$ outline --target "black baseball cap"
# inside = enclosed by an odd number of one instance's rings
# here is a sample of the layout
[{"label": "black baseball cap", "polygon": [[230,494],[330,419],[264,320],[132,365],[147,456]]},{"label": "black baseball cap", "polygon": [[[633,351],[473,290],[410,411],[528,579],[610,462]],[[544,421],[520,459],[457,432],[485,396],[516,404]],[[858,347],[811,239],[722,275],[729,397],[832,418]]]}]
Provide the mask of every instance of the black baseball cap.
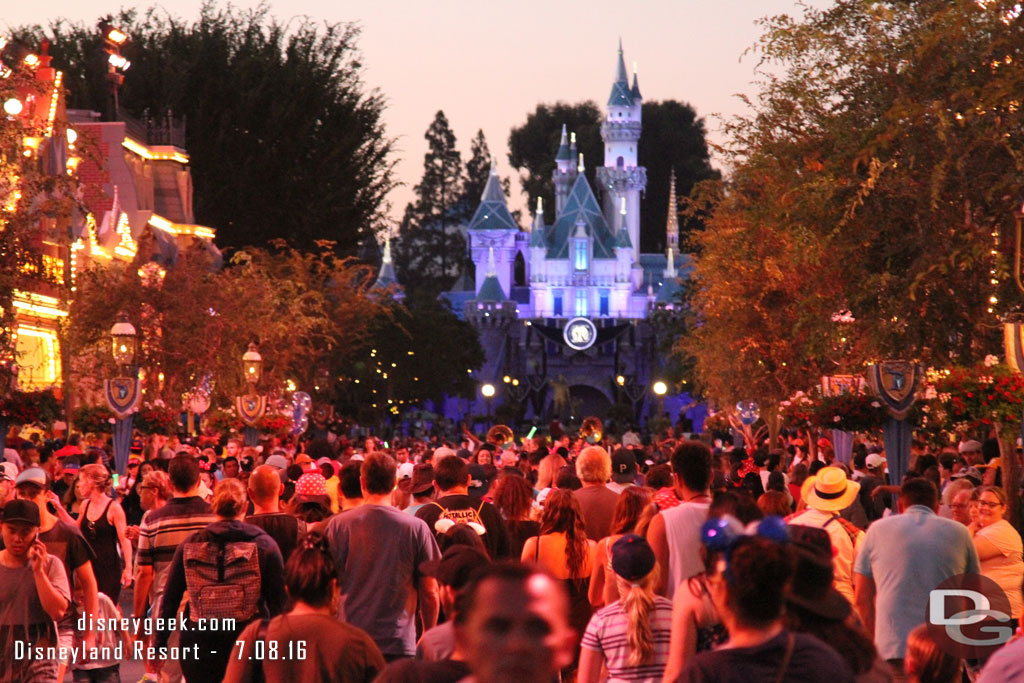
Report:
[{"label": "black baseball cap", "polygon": [[2,522],[7,523],[24,523],[32,526],[39,527],[41,523],[40,515],[38,506],[34,502],[22,499],[15,499],[7,502],[2,511]]}]

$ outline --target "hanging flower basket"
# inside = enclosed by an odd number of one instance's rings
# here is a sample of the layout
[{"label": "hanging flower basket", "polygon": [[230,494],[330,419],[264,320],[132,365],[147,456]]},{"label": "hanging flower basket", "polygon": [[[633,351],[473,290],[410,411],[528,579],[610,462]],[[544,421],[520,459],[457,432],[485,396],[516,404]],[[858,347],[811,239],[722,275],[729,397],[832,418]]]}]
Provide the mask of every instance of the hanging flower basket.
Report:
[{"label": "hanging flower basket", "polygon": [[815,402],[811,397],[802,392],[798,392],[793,398],[779,403],[780,426],[789,429],[799,429],[815,426]]},{"label": "hanging flower basket", "polygon": [[850,392],[841,394],[826,396],[820,395],[814,400],[812,421],[815,426],[825,429],[849,432],[864,432],[880,429],[889,417],[888,411],[876,397],[864,394]]},{"label": "hanging flower basket", "polygon": [[926,397],[930,397],[929,410],[930,417],[954,431],[964,431],[979,427],[990,427],[996,423],[1006,426],[1019,424],[1024,406],[1024,377],[1005,364],[998,363],[994,356],[989,356],[984,363],[971,367],[962,367],[933,373],[934,389],[927,389]]},{"label": "hanging flower basket", "polygon": [[161,434],[167,435],[179,432],[179,413],[161,404],[146,404],[135,414],[133,427],[144,434]]},{"label": "hanging flower basket", "polygon": [[0,416],[8,418],[9,422],[20,425],[25,425],[37,423],[48,424],[59,418],[62,412],[60,404],[51,388],[40,391],[15,391],[4,397],[0,397]]},{"label": "hanging flower basket", "polygon": [[113,426],[114,414],[105,406],[81,406],[73,410],[72,421],[78,431],[85,433],[111,433]]}]

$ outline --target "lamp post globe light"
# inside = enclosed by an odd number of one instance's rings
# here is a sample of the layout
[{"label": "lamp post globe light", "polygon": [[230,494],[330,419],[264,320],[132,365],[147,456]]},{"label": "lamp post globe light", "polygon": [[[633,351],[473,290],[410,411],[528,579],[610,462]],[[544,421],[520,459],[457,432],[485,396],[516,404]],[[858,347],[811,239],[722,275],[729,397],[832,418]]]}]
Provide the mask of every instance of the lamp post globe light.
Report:
[{"label": "lamp post globe light", "polygon": [[492,401],[496,391],[496,389],[494,385],[490,383],[486,383],[481,386],[480,390],[483,397],[485,398],[487,406],[487,420],[488,426],[490,426],[492,413]]},{"label": "lamp post globe light", "polygon": [[130,322],[126,313],[123,312],[119,314],[118,320],[111,329],[112,349],[112,354],[117,365],[124,367],[131,366],[135,355],[135,346],[137,335],[136,330]]},{"label": "lamp post globe light", "polygon": [[247,350],[242,356],[245,378],[247,382],[254,387],[260,381],[262,373],[262,358],[257,349],[256,342],[250,342]]},{"label": "lamp post globe light", "polygon": [[658,398],[658,415],[659,419],[664,414],[664,398],[668,388],[666,382],[658,380],[652,386],[652,390]]}]

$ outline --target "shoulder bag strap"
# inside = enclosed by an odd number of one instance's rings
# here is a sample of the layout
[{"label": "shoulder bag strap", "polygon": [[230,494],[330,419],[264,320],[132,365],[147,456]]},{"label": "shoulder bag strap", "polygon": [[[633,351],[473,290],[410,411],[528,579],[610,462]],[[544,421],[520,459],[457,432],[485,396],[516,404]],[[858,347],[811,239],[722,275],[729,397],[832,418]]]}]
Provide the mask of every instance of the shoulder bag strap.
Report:
[{"label": "shoulder bag strap", "polygon": [[774,683],[781,683],[785,678],[795,646],[795,635],[791,631],[787,633],[787,641],[785,653],[776,678]]},{"label": "shoulder bag strap", "polygon": [[539,563],[539,550],[541,539],[541,535],[536,536],[535,553],[535,563]]}]

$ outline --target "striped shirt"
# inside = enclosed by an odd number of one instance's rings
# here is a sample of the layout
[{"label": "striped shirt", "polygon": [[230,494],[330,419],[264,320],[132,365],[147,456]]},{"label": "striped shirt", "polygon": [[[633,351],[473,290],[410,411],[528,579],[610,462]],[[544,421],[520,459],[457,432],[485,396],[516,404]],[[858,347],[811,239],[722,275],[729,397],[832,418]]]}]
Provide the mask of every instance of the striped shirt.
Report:
[{"label": "striped shirt", "polygon": [[608,683],[615,683],[623,681],[651,683],[660,683],[668,660],[671,628],[672,600],[656,595],[653,609],[650,615],[654,645],[653,657],[648,664],[632,668],[627,664],[631,650],[628,644],[628,619],[620,600],[601,609],[592,616],[581,642],[583,648],[602,653],[609,673]]},{"label": "striped shirt", "polygon": [[176,550],[191,534],[218,520],[208,503],[198,496],[172,498],[161,508],[147,512],[140,525],[138,548],[136,560],[138,566],[153,566],[154,577],[151,593],[151,599],[155,607],[158,598],[162,593],[167,573]]}]

